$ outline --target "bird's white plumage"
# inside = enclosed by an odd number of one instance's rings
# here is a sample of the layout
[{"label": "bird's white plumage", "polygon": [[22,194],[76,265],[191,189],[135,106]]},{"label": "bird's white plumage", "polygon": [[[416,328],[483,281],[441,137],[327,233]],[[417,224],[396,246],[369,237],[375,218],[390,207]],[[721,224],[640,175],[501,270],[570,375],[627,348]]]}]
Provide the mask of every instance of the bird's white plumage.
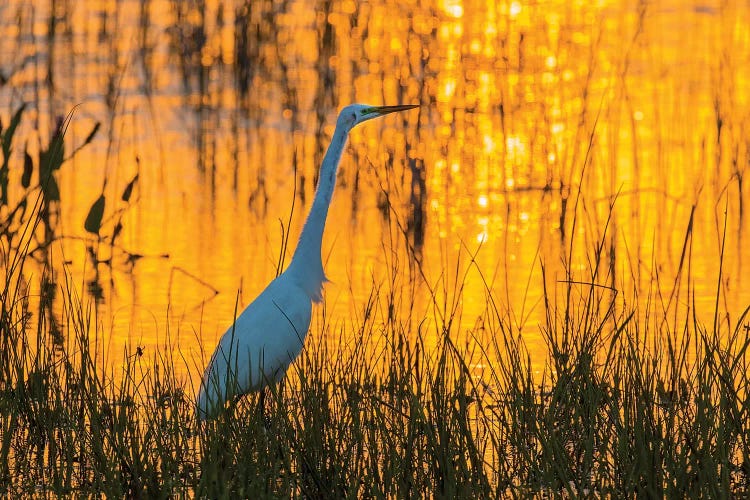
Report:
[{"label": "bird's white plumage", "polygon": [[331,142],[321,165],[318,185],[313,202],[291,262],[286,271],[273,280],[261,294],[245,309],[222,337],[206,369],[197,402],[198,417],[202,419],[214,417],[227,401],[235,397],[260,388],[281,378],[290,364],[301,352],[311,319],[312,302],[322,301],[322,288],[325,281],[321,256],[321,243],[329,206],[335,186],[337,170],[350,130],[359,123],[393,112],[413,109],[417,105],[383,106],[382,107],[354,104],[341,109]]},{"label": "bird's white plumage", "polygon": [[205,418],[213,416],[223,403],[237,395],[261,388],[270,382],[278,380],[301,351],[310,322],[312,305],[310,296],[294,281],[291,274],[283,273],[271,282],[268,286],[239,316],[234,324],[222,337],[211,359],[198,400],[198,414]]}]

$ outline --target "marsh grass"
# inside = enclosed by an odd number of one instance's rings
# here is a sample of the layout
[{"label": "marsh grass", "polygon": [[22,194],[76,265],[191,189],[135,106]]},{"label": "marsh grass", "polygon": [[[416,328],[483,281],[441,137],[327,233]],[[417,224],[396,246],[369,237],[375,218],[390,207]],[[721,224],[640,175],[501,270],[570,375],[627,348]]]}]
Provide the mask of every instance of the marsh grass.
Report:
[{"label": "marsh grass", "polygon": [[[606,224],[583,259],[588,269],[552,282],[541,263],[544,359],[532,359],[512,310],[498,301],[472,254],[443,273],[424,312],[415,308],[413,279],[405,279],[395,260],[348,325],[329,323],[324,309],[313,324],[305,349],[281,383],[268,389],[265,399],[253,393],[231,404],[215,421],[198,424],[194,412],[196,388],[183,378],[186,368],[200,372],[205,361],[185,360],[168,335],[162,349],[146,353],[138,346],[120,356],[116,365],[105,353],[106,338],[90,301],[83,300],[70,276],[47,258],[38,296],[33,296],[25,267],[33,234],[39,229],[44,189],[39,189],[29,214],[15,234],[8,231],[0,309],[0,494],[11,497],[63,495],[147,498],[186,497],[306,497],[310,498],[429,497],[451,498],[592,496],[725,498],[747,496],[750,473],[748,379],[748,309],[730,327],[717,284],[716,311],[707,325],[697,316],[690,267],[691,222],[676,277],[663,285],[656,271],[650,288],[626,293],[613,286],[613,243]],[[485,308],[473,329],[463,331],[460,302],[471,270],[485,282]],[[421,274],[420,261],[413,252],[409,276]],[[409,232],[399,225],[401,241],[409,247]],[[722,280],[724,246],[722,242],[718,281]],[[574,261],[573,244],[565,262]]]},{"label": "marsh grass", "polygon": [[545,290],[546,324],[540,326],[548,352],[543,369],[532,359],[508,311],[496,303],[489,289],[480,328],[461,333],[452,301],[435,295],[429,322],[398,317],[405,299],[397,278],[376,287],[351,325],[331,325],[323,318],[313,328],[305,350],[282,383],[270,388],[261,412],[258,393],[234,403],[217,420],[199,425],[194,416],[194,388],[179,377],[187,363],[167,341],[163,349],[146,356],[140,349],[124,353],[124,364],[110,369],[100,350],[105,334],[67,276],[57,290],[63,309],[55,325],[65,342],[54,340],[48,307],[41,307],[34,323],[28,293],[19,281],[25,257],[22,247],[6,277],[0,312],[0,492],[8,496],[57,495],[162,498],[171,496],[344,498],[433,496],[447,498],[555,496],[733,497],[747,494],[750,473],[747,309],[728,332],[716,320],[709,329],[695,316],[690,287],[684,292],[682,312],[656,317],[657,291],[623,300],[601,275],[607,237],[591,251],[589,280],[568,276],[555,291]]}]

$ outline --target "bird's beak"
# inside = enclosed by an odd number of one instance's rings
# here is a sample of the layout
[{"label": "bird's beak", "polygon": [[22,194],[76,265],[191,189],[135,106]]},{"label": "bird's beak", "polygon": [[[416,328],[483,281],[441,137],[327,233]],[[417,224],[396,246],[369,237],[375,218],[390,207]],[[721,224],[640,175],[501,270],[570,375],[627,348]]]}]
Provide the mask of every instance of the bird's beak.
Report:
[{"label": "bird's beak", "polygon": [[362,114],[369,119],[374,118],[395,112],[407,110],[419,107],[421,105],[415,104],[409,104],[405,105],[379,106],[369,108],[362,111]]}]

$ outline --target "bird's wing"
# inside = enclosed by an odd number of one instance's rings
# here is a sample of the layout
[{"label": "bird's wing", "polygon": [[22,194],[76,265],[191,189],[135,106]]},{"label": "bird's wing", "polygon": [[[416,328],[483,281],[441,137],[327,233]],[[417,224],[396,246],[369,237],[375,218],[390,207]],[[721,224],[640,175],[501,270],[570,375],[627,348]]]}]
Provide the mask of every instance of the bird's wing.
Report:
[{"label": "bird's wing", "polygon": [[222,337],[206,371],[198,401],[200,410],[209,413],[210,409],[234,397],[262,387],[280,377],[301,351],[311,318],[311,302],[309,296],[282,275],[271,283],[242,313]]}]

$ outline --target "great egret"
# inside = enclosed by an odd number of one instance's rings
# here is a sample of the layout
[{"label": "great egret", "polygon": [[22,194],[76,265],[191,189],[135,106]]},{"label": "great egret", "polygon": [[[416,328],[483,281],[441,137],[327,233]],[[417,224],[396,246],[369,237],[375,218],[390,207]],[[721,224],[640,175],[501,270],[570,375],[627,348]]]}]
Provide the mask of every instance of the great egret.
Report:
[{"label": "great egret", "polygon": [[312,302],[321,302],[323,285],[326,280],[321,260],[321,244],[327,214],[335,186],[338,167],[350,131],[358,124],[394,112],[412,109],[419,105],[376,106],[353,104],[343,108],[339,115],[330,145],[321,164],[318,187],[292,259],[287,269],[270,283],[266,288],[239,316],[222,337],[205,372],[197,402],[197,410],[199,419],[214,418],[224,406],[225,402],[248,392],[259,389],[282,378],[289,365],[300,353],[310,324]]}]

